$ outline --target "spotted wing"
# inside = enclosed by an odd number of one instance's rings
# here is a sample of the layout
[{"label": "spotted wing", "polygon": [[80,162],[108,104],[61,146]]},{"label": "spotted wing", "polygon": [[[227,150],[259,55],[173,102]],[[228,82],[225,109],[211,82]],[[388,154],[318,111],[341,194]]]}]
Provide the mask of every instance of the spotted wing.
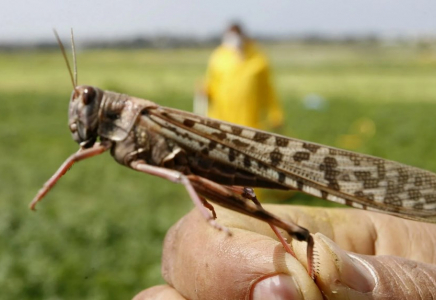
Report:
[{"label": "spotted wing", "polygon": [[436,174],[392,161],[291,138],[198,116],[194,114],[164,107],[150,111],[150,118],[162,127],[162,134],[183,146],[208,156],[213,159],[239,168],[263,178],[279,183],[289,188],[294,189],[325,199],[363,209],[370,209],[387,212],[403,217],[436,223]]}]

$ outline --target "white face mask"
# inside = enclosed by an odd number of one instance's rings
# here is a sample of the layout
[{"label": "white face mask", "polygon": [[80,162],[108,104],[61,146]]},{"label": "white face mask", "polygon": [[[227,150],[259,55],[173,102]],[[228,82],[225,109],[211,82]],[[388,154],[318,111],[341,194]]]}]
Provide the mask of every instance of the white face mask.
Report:
[{"label": "white face mask", "polygon": [[242,51],[242,49],[244,41],[243,36],[239,34],[232,31],[228,32],[226,32],[223,37],[222,42],[225,45],[235,49],[239,51]]}]

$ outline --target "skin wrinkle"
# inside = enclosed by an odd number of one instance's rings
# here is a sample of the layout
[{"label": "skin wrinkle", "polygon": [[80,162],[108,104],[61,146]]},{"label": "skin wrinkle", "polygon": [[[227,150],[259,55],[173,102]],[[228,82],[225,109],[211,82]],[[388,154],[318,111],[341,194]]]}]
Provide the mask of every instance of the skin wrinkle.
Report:
[{"label": "skin wrinkle", "polygon": [[[422,295],[426,293],[425,292],[421,287],[419,284],[414,284],[415,289],[421,299],[424,299],[424,295]],[[411,282],[416,282],[420,283],[418,282],[423,281],[425,280],[416,280],[416,277],[414,281]],[[420,272],[420,277],[422,277],[422,275]],[[413,268],[416,269],[416,266]]]},{"label": "skin wrinkle", "polygon": [[[428,278],[430,278],[427,273],[426,273],[424,268],[420,269],[417,265],[414,265],[411,271],[418,270],[417,272],[409,272],[412,273],[409,277],[411,277],[411,280],[414,284],[415,289],[420,296],[421,299],[426,299],[425,296],[426,292],[430,293],[429,289],[426,290],[421,288],[423,287],[427,287],[428,285]],[[413,273],[417,273],[417,276],[413,276],[416,275]],[[420,283],[427,283],[425,284],[418,284]],[[426,276],[423,275],[428,275]]]},{"label": "skin wrinkle", "polygon": [[[199,273],[201,277],[201,271],[203,268],[203,264],[202,262],[201,267],[199,263],[198,265],[197,263],[196,268],[194,276],[194,290],[195,294],[198,294],[198,281]],[[202,256],[202,260],[204,263],[204,259]]]},{"label": "skin wrinkle", "polygon": [[[420,231],[422,237],[428,239],[429,237],[431,241],[430,242],[431,245],[436,245],[436,237],[430,229],[430,227],[425,227],[424,230],[424,232]],[[430,253],[426,255],[427,258],[430,257],[432,258],[428,261],[428,263],[435,264],[436,262],[436,256],[435,247],[427,247],[427,251],[430,251]],[[418,248],[419,247],[419,243],[417,243]],[[435,229],[433,228],[432,228],[433,230]],[[423,239],[418,239],[421,240]]]},{"label": "skin wrinkle", "polygon": [[[185,221],[185,218],[182,218],[176,223],[170,232],[170,234],[167,234],[165,238],[164,244],[166,247],[170,246],[172,250],[168,251],[172,253],[176,253],[177,252],[173,249],[176,249],[176,243],[178,234],[179,236],[180,229]],[[171,270],[170,270],[174,265],[175,264],[171,264],[162,262],[162,276],[167,282],[170,286],[174,287],[172,277],[171,275],[175,273]],[[163,259],[167,261],[168,261],[168,257],[164,256]]]},{"label": "skin wrinkle", "polygon": [[[415,255],[413,255],[414,251],[413,250],[414,244],[412,243],[407,243],[407,248],[405,247],[402,248],[405,249],[401,256],[406,257],[413,259]],[[408,240],[406,241],[414,240],[413,237],[413,235],[410,229],[410,226],[404,226],[405,232],[402,238]]]},{"label": "skin wrinkle", "polygon": [[[409,257],[412,259],[416,259],[421,261],[422,259],[421,260],[422,255],[419,250],[422,246],[420,243],[416,243],[412,242],[413,243],[408,243],[409,247],[409,252],[411,253],[408,253],[407,257]],[[415,230],[410,230],[413,229],[408,226],[407,227],[407,231],[408,235],[406,237],[408,236],[410,241],[420,241],[422,236],[422,233]],[[418,258],[414,253],[420,253]]]},{"label": "skin wrinkle", "polygon": [[377,246],[379,243],[379,236],[378,232],[375,228],[374,220],[371,218],[370,218],[372,226],[372,232],[373,240],[372,247],[373,249],[371,254],[376,256]]},{"label": "skin wrinkle", "polygon": [[428,274],[426,270],[426,268],[420,268],[418,264],[417,264],[413,266],[412,271],[410,277],[412,278],[412,282],[414,283],[415,290],[418,292],[421,297],[421,299],[429,299],[427,295],[431,295],[432,299],[434,298],[434,293],[433,295],[434,289],[425,288],[431,285],[435,286],[435,280],[432,275]]},{"label": "skin wrinkle", "polygon": [[[382,268],[378,267],[377,270],[378,276],[380,279],[380,286],[388,286],[388,292],[393,288],[391,287],[399,286],[395,283],[392,282],[397,281],[396,278],[396,273],[391,270],[390,266],[386,266],[383,261],[379,261],[379,265],[380,264]],[[387,279],[385,278],[390,278],[389,282],[384,282],[386,281],[382,279]],[[375,291],[376,293],[380,293],[380,291],[376,290]],[[385,275],[388,274],[388,276]]]},{"label": "skin wrinkle", "polygon": [[[378,238],[379,234],[378,233],[381,233],[381,235],[388,236],[387,234],[383,234],[383,232],[390,232],[392,227],[392,222],[395,222],[395,226],[399,226],[404,227],[403,223],[398,224],[395,219],[391,219],[391,217],[386,216],[381,218],[378,216],[371,214],[369,216],[372,221],[374,225],[374,226],[378,228],[377,233],[377,238],[374,242],[375,250],[373,254],[376,255],[383,255],[387,251],[386,247],[387,243],[386,239],[380,239]],[[401,248],[391,249],[395,251],[395,255],[400,256],[401,256],[398,252],[397,250]],[[392,239],[392,236],[389,237]],[[390,243],[388,243],[389,247]],[[400,245],[403,246],[405,245]]]},{"label": "skin wrinkle", "polygon": [[[370,217],[374,225],[374,226],[378,227],[378,231],[380,232],[388,230],[390,225],[388,221],[389,220],[384,219],[383,218],[381,222],[379,219],[376,219],[374,223],[374,218],[371,214]],[[381,251],[382,250],[379,250],[384,248],[384,240],[378,238],[378,234],[377,236],[377,238],[374,242],[374,255],[379,255]]]},{"label": "skin wrinkle", "polygon": [[372,219],[369,219],[370,222],[369,222],[371,226],[370,227],[371,229],[370,234],[372,243],[371,244],[372,247],[371,251],[371,255],[375,255],[376,251],[376,243],[378,239],[378,234],[376,228],[375,230],[375,225]]},{"label": "skin wrinkle", "polygon": [[[397,269],[396,267],[395,269],[388,265],[385,265],[384,261],[380,261],[383,266],[385,271],[388,271],[390,275],[388,278],[397,281],[395,282],[398,282],[394,285],[402,291],[402,295],[405,296],[407,295],[407,292],[405,288],[407,286],[406,283],[400,275],[399,277],[398,271],[398,270],[400,270],[403,271],[400,265],[395,261],[391,262],[394,264],[399,268]],[[399,285],[398,283],[399,281],[400,283]]]},{"label": "skin wrinkle", "polygon": [[[424,237],[430,237],[431,239],[431,244],[436,245],[436,236],[432,234],[429,227],[426,227],[425,230],[424,234],[423,232],[422,235]],[[433,247],[428,247],[429,250],[430,248],[432,260],[429,262],[433,264],[436,263],[436,255],[435,248]]]},{"label": "skin wrinkle", "polygon": [[[394,261],[395,265],[402,271],[403,276],[399,276],[399,277],[402,283],[403,282],[405,287],[407,288],[408,294],[413,293],[414,295],[417,291],[419,294],[419,289],[417,289],[417,287],[414,283],[416,279],[413,275],[413,269],[416,269],[416,264],[411,268],[404,269],[403,266],[396,261]],[[413,283],[411,288],[410,283]],[[410,291],[413,289],[415,291]]]},{"label": "skin wrinkle", "polygon": [[[421,271],[425,276],[426,274],[426,278],[430,280],[433,286],[436,286],[436,279],[425,270],[427,269],[422,269]],[[431,289],[430,292],[432,296],[432,299],[436,298],[435,297],[435,296]]]}]

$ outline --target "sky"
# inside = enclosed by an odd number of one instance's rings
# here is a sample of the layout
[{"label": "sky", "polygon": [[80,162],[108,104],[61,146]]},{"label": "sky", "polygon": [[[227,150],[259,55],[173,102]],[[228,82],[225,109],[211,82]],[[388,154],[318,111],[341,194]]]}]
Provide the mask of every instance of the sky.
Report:
[{"label": "sky", "polygon": [[62,35],[68,35],[70,28],[74,28],[76,39],[101,39],[105,40],[162,34],[168,34],[203,37],[221,31],[230,20],[240,20],[245,26],[249,33],[268,35],[292,35],[317,34],[338,36],[346,34],[376,34],[384,36],[436,36],[436,0],[302,0],[298,1],[284,0],[222,0],[218,1],[192,0],[126,0],[122,1],[110,0],[101,1],[83,0],[44,0],[32,1],[18,0],[12,1],[0,0],[0,42],[26,42],[53,41],[52,28],[56,28]]}]

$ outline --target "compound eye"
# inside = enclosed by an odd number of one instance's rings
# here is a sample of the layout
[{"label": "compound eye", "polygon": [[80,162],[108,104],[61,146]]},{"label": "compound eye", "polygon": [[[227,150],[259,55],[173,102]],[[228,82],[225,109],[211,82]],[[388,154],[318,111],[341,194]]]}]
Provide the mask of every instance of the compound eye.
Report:
[{"label": "compound eye", "polygon": [[96,95],[96,94],[95,90],[91,87],[87,87],[89,88],[84,89],[83,94],[83,103],[86,105],[90,104],[94,99]]}]

